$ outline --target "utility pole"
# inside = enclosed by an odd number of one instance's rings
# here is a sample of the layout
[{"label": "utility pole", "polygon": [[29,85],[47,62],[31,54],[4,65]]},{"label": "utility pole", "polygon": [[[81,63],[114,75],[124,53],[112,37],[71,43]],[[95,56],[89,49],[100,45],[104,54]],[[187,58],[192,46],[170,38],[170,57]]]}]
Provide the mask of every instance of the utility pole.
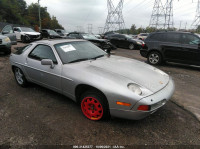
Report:
[{"label": "utility pole", "polygon": [[195,18],[191,26],[196,29],[197,29],[200,24],[200,0],[198,0],[196,12]]},{"label": "utility pole", "polygon": [[88,24],[88,33],[92,34],[93,27],[92,24]]},{"label": "utility pole", "polygon": [[179,30],[180,30],[182,25],[182,21],[180,21]]},{"label": "utility pole", "polygon": [[102,34],[103,32],[103,27],[98,27],[99,31],[99,34]]},{"label": "utility pole", "polygon": [[41,18],[40,5],[40,0],[38,0],[39,13],[39,31],[41,31]]},{"label": "utility pole", "polygon": [[166,29],[173,28],[173,0],[164,0],[164,3],[163,0],[155,0],[152,13],[149,26],[152,27],[156,28],[157,29]]},{"label": "utility pole", "polygon": [[185,30],[187,30],[187,21],[185,24]]},{"label": "utility pole", "polygon": [[108,13],[103,33],[110,31],[122,30],[125,29],[125,24],[122,12],[123,8],[123,6],[124,0],[120,0],[117,6],[115,8],[112,1],[113,0],[107,0]]}]

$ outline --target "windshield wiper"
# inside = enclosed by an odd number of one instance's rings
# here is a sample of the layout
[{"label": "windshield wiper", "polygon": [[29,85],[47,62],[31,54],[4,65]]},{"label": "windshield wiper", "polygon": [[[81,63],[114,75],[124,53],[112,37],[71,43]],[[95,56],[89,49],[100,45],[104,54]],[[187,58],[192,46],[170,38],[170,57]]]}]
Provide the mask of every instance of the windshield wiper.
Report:
[{"label": "windshield wiper", "polygon": [[79,59],[71,61],[68,63],[72,63],[79,62],[89,60],[88,58],[82,58],[84,59]]},{"label": "windshield wiper", "polygon": [[106,55],[100,55],[98,56],[97,56],[93,58],[90,59],[95,60],[97,59],[105,56]]}]

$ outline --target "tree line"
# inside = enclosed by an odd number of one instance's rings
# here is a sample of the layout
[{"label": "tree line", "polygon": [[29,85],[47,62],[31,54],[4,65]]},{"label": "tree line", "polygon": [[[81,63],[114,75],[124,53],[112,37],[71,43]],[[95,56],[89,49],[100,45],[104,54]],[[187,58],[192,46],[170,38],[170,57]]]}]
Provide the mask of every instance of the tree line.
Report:
[{"label": "tree line", "polygon": [[[39,12],[38,14],[39,5],[36,3],[32,3],[32,4],[28,6],[25,0],[0,0],[0,22],[5,22],[13,24],[18,24],[26,26],[30,26],[34,28],[34,29],[38,31],[39,29]],[[62,25],[60,24],[55,16],[50,16],[50,15],[47,10],[47,7],[41,7],[41,22],[42,28],[51,29],[56,29],[56,28],[60,29],[64,29]]]},{"label": "tree line", "polygon": [[135,24],[133,24],[130,29],[119,30],[117,31],[118,33],[127,34],[131,34],[136,35],[142,33],[150,33],[158,31],[178,31],[191,32],[200,33],[200,27],[199,25],[197,29],[180,29],[180,30],[176,28],[162,29],[163,28],[158,29],[153,27],[147,27],[145,28],[141,27],[137,28]]}]

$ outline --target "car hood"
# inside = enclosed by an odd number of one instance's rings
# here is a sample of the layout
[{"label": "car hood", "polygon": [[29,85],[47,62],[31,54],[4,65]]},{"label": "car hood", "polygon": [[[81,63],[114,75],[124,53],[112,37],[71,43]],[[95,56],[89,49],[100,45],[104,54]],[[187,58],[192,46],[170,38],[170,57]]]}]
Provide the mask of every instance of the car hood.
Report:
[{"label": "car hood", "polygon": [[90,70],[90,72],[92,71],[91,69],[95,69],[95,71],[93,72],[97,73],[97,70],[101,71],[105,71],[105,73],[112,73],[112,75],[115,74],[115,78],[117,76],[119,76],[119,78],[124,77],[128,79],[133,82],[128,82],[131,83],[136,83],[141,86],[153,92],[157,92],[158,91],[167,85],[169,81],[169,77],[167,74],[160,70],[156,68],[142,62],[132,59],[116,56],[112,56],[109,58],[101,58],[91,62],[90,64],[89,62],[90,67],[88,67]]},{"label": "car hood", "polygon": [[40,35],[40,33],[36,32],[21,32],[22,34],[35,35]]}]

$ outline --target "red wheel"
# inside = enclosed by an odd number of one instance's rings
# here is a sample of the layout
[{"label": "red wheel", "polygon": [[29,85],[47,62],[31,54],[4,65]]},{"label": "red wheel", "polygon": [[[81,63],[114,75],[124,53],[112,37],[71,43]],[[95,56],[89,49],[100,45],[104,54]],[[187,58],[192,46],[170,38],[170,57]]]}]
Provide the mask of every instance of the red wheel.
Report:
[{"label": "red wheel", "polygon": [[92,97],[86,97],[82,100],[81,104],[81,108],[83,113],[88,119],[92,120],[96,120],[96,121],[101,119],[103,116],[103,106],[101,104],[96,98]]}]

